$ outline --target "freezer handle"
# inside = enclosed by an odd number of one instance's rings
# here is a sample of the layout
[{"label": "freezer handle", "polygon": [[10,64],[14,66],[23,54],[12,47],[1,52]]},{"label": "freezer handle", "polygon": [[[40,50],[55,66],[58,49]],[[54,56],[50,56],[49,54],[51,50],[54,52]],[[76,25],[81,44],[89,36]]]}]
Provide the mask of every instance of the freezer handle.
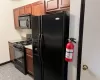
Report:
[{"label": "freezer handle", "polygon": [[42,33],[41,35],[41,48],[43,48],[44,44],[44,37]]},{"label": "freezer handle", "polygon": [[38,36],[38,39],[34,39],[33,42],[33,53],[35,54],[39,54],[40,42],[40,33]]},{"label": "freezer handle", "polygon": [[39,43],[35,42],[33,44],[33,53],[36,54],[38,53],[38,45],[37,44]]}]

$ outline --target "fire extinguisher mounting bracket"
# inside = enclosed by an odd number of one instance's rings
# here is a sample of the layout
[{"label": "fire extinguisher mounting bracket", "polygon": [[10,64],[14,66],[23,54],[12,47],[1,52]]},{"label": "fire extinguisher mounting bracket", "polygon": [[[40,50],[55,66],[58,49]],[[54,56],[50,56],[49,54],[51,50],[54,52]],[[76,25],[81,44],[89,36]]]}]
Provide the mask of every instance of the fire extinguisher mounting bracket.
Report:
[{"label": "fire extinguisher mounting bracket", "polygon": [[76,39],[74,38],[69,38],[68,40],[72,41],[72,42],[76,43]]}]

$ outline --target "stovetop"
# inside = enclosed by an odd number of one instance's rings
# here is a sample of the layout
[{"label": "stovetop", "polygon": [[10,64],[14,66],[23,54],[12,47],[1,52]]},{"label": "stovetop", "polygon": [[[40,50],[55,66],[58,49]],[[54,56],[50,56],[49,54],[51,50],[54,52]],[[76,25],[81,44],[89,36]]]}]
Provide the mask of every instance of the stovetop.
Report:
[{"label": "stovetop", "polygon": [[24,47],[24,46],[32,44],[32,40],[27,40],[29,41],[24,41],[16,42],[14,43],[14,47],[19,48],[20,47]]},{"label": "stovetop", "polygon": [[21,41],[19,42],[14,42],[17,44],[28,45],[29,45],[33,42],[31,41]]}]

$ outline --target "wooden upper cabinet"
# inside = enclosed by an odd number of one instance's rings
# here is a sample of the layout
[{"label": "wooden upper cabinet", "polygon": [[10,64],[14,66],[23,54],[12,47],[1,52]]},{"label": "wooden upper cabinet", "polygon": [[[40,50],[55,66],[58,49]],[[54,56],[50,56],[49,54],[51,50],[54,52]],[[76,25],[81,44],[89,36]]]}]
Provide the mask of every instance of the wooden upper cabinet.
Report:
[{"label": "wooden upper cabinet", "polygon": [[14,20],[16,30],[18,28],[19,28],[18,15],[19,17],[19,8],[13,10],[14,14]]},{"label": "wooden upper cabinet", "polygon": [[47,11],[52,10],[58,9],[59,7],[59,0],[47,0],[45,1],[46,9]]},{"label": "wooden upper cabinet", "polygon": [[32,15],[38,16],[43,15],[45,14],[44,2],[43,4],[40,0],[39,2],[33,3],[32,6]]},{"label": "wooden upper cabinet", "polygon": [[32,12],[32,8],[31,4],[27,5],[25,7],[25,13],[27,14],[31,14]]},{"label": "wooden upper cabinet", "polygon": [[60,7],[63,8],[70,7],[70,0],[60,0]]},{"label": "wooden upper cabinet", "polygon": [[70,0],[45,0],[46,12],[56,11],[67,10],[70,6]]},{"label": "wooden upper cabinet", "polygon": [[24,15],[25,14],[25,10],[24,6],[19,8],[19,13],[20,15]]}]

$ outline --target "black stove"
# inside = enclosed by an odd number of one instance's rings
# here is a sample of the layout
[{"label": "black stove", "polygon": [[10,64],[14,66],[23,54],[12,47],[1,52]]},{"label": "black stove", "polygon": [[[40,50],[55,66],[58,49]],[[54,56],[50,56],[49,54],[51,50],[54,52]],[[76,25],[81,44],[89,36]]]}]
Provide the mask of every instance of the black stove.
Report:
[{"label": "black stove", "polygon": [[14,53],[15,57],[14,61],[15,67],[23,73],[26,74],[27,73],[26,68],[26,54],[25,47],[24,46],[32,44],[32,40],[26,40],[28,41],[24,41],[16,42],[14,44]]},{"label": "black stove", "polygon": [[23,46],[32,44],[32,40],[27,40],[29,41],[25,41],[15,42],[14,45],[15,47],[17,45],[18,46],[22,45]]}]

